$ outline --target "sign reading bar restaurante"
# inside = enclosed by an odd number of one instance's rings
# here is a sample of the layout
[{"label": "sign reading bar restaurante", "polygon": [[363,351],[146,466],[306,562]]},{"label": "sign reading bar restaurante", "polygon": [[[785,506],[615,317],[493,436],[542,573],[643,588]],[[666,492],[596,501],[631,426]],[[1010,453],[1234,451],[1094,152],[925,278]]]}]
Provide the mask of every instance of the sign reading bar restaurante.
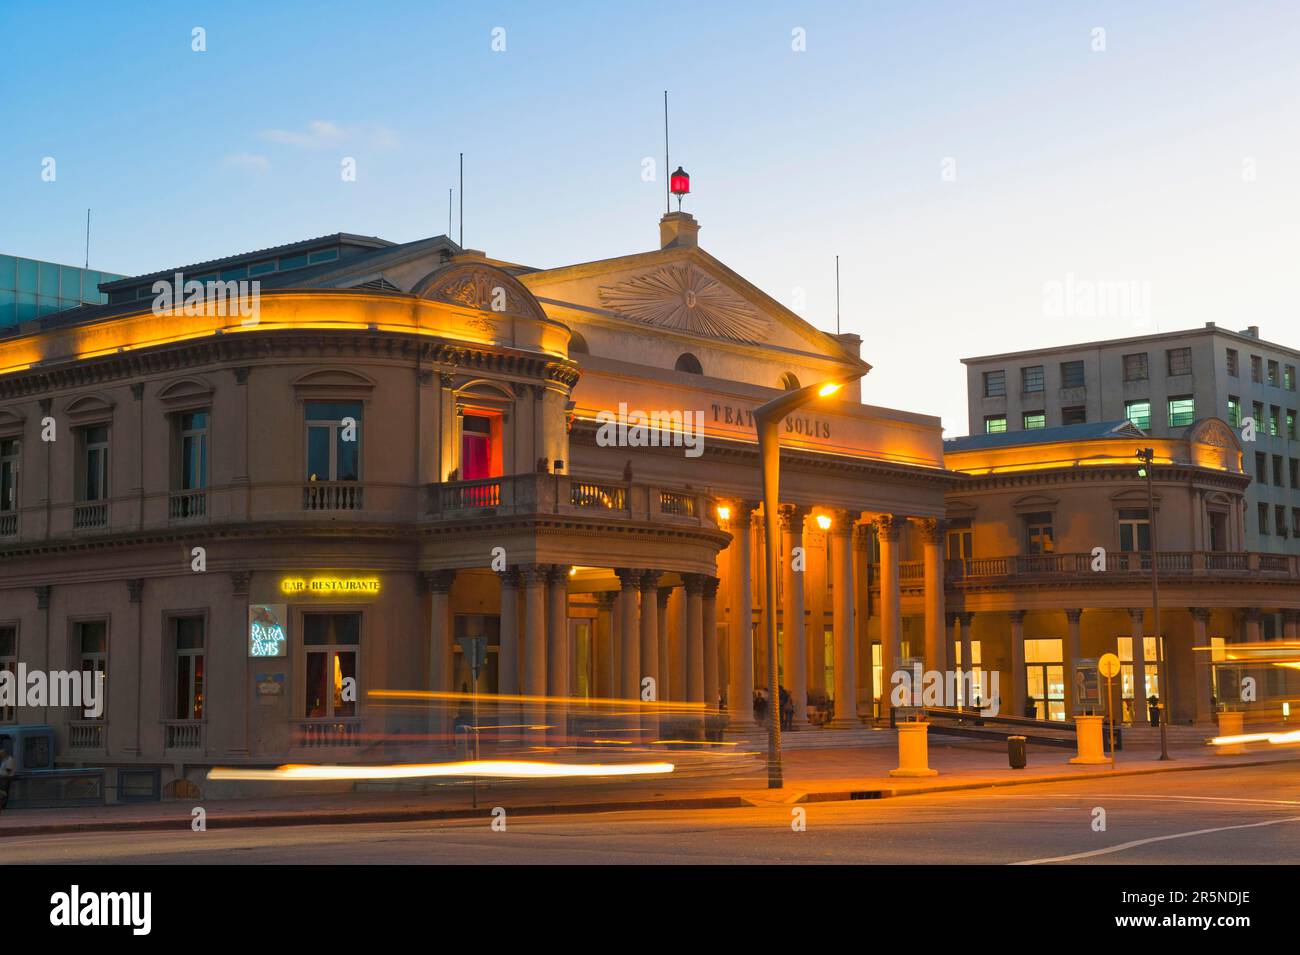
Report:
[{"label": "sign reading bar restaurante", "polygon": [[306,579],[297,577],[283,578],[280,585],[283,593],[294,595],[306,594],[315,595],[352,594],[356,595],[377,594],[380,589],[380,582],[378,577],[352,577],[323,576]]}]

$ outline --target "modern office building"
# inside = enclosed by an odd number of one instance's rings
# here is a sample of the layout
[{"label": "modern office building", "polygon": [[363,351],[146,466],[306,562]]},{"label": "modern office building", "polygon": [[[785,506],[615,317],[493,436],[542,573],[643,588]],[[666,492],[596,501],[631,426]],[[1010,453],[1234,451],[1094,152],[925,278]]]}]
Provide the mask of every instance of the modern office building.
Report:
[{"label": "modern office building", "polygon": [[0,335],[6,334],[15,326],[85,304],[98,305],[108,301],[107,293],[101,291],[99,285],[121,278],[116,274],[0,254]]},{"label": "modern office building", "polygon": [[963,359],[967,369],[969,429],[972,435],[1028,430],[1080,423],[1128,419],[1149,435],[1179,437],[1201,418],[1218,417],[1236,429],[1243,444],[1246,472],[1254,479],[1244,496],[1246,545],[1251,550],[1300,555],[1300,393],[1296,392],[1300,351],[1262,340],[1257,325],[1236,333],[1208,322],[1204,328]]}]

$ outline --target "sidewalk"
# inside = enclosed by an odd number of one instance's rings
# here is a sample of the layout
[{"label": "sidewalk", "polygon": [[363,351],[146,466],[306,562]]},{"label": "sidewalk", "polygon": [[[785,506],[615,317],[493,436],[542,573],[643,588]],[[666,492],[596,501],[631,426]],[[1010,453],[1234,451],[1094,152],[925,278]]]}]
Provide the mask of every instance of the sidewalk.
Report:
[{"label": "sidewalk", "polygon": [[1026,770],[1009,769],[1004,747],[990,743],[932,741],[929,763],[940,775],[924,778],[892,778],[887,773],[897,765],[896,750],[884,747],[797,750],[784,754],[785,787],[768,790],[762,753],[749,760],[745,773],[727,777],[557,781],[497,781],[479,785],[477,809],[472,807],[471,785],[429,783],[409,790],[241,799],[185,799],[84,808],[9,810],[0,815],[0,837],[93,831],[190,829],[194,806],[204,807],[208,828],[376,823],[486,817],[498,805],[515,815],[787,805],[803,802],[899,797],[924,793],[1161,772],[1201,770],[1300,760],[1300,751],[1268,749],[1231,757],[1213,755],[1202,746],[1173,749],[1171,762],[1160,763],[1157,750],[1121,751],[1117,767],[1070,765],[1071,750],[1030,746]]}]

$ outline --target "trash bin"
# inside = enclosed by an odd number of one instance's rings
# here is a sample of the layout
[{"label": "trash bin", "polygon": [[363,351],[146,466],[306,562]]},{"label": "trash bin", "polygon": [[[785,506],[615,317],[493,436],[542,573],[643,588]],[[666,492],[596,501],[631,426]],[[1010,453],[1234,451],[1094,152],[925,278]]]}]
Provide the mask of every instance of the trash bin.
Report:
[{"label": "trash bin", "polygon": [[1010,768],[1021,769],[1026,767],[1026,736],[1009,736],[1007,740],[1008,744],[1008,755]]}]

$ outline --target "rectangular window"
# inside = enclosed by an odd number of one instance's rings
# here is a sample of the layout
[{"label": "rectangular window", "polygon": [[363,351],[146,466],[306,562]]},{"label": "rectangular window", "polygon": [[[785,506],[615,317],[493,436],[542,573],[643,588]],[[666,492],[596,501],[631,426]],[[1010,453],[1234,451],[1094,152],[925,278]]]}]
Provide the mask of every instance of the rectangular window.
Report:
[{"label": "rectangular window", "polygon": [[1288,391],[1296,391],[1296,366],[1288,364],[1284,366],[1284,386]]},{"label": "rectangular window", "polygon": [[[107,621],[82,621],[74,624],[74,644],[79,654],[81,671],[91,673],[97,672],[105,674],[102,692],[106,692],[107,644]],[[98,719],[102,720],[107,710],[106,706]]]},{"label": "rectangular window", "polygon": [[0,512],[12,512],[18,509],[18,481],[20,458],[20,442],[17,438],[0,440]]},{"label": "rectangular window", "polygon": [[1280,455],[1272,455],[1273,477],[1273,485],[1280,487],[1285,486],[1284,482],[1283,465],[1284,458]]},{"label": "rectangular window", "polygon": [[1275,360],[1267,360],[1267,384],[1274,387],[1278,387],[1280,378],[1279,369],[1279,363]]},{"label": "rectangular window", "polygon": [[984,382],[984,397],[998,397],[1005,396],[1006,392],[1006,374],[1004,370],[992,371],[984,372],[983,376]]},{"label": "rectangular window", "polygon": [[971,521],[970,517],[950,520],[948,529],[946,533],[947,559],[952,560],[972,559],[973,554]]},{"label": "rectangular window", "polygon": [[1085,387],[1084,361],[1070,361],[1060,363],[1061,388],[1081,388]]},{"label": "rectangular window", "polygon": [[81,459],[78,477],[78,497],[80,501],[87,502],[107,500],[109,495],[109,430],[107,426],[100,425],[80,429],[78,435]]},{"label": "rectangular window", "polygon": [[1193,396],[1179,396],[1168,399],[1168,427],[1182,427],[1192,424],[1195,419],[1195,405]]},{"label": "rectangular window", "polygon": [[1234,427],[1239,427],[1241,423],[1241,409],[1240,398],[1237,396],[1229,395],[1227,417],[1229,424]]},{"label": "rectangular window", "polygon": [[1120,509],[1118,515],[1120,550],[1126,552],[1148,552],[1150,545],[1148,510],[1144,508],[1138,509]]},{"label": "rectangular window", "polygon": [[1263,452],[1255,452],[1255,473],[1256,481],[1261,484],[1267,484],[1267,455]]},{"label": "rectangular window", "polygon": [[989,434],[998,433],[1003,433],[1007,431],[1007,420],[1005,416],[986,416],[984,420],[985,426],[985,433]]},{"label": "rectangular window", "polygon": [[1270,436],[1275,437],[1279,435],[1279,419],[1281,409],[1277,406],[1270,406],[1268,424]]},{"label": "rectangular window", "polygon": [[1042,365],[1025,367],[1021,369],[1022,385],[1022,393],[1038,393],[1044,391],[1044,370]]},{"label": "rectangular window", "polygon": [[1145,381],[1149,379],[1148,365],[1148,354],[1144,353],[1124,354],[1123,359],[1124,381],[1129,382]]},{"label": "rectangular window", "polygon": [[487,416],[465,413],[462,418],[461,480],[477,480],[497,476],[493,464],[494,455],[493,438],[493,419]]},{"label": "rectangular window", "polygon": [[1087,419],[1086,410],[1086,406],[1071,406],[1062,408],[1062,425],[1069,425],[1086,423]]},{"label": "rectangular window", "polygon": [[1239,356],[1237,350],[1233,349],[1226,349],[1226,356],[1227,374],[1232,377],[1239,377]]},{"label": "rectangular window", "polygon": [[1022,425],[1024,430],[1040,429],[1045,427],[1045,414],[1042,410],[1041,411],[1025,412],[1022,417]]},{"label": "rectangular window", "polygon": [[178,477],[180,490],[198,490],[206,487],[207,471],[208,411],[198,411],[181,414],[176,422],[179,429],[179,460]]},{"label": "rectangular window", "polygon": [[1051,512],[1036,512],[1024,515],[1026,534],[1026,553],[1032,555],[1054,553],[1054,543],[1053,520]]},{"label": "rectangular window", "polygon": [[362,426],[362,402],[338,402],[307,402],[306,407],[307,451],[306,471],[308,481],[358,481],[360,477]]},{"label": "rectangular window", "polygon": [[1293,489],[1300,489],[1300,460],[1291,457],[1288,462],[1289,466],[1289,486]]},{"label": "rectangular window", "polygon": [[[13,626],[2,626],[0,630],[0,672],[8,671],[11,675],[17,673],[17,628]],[[0,706],[0,722],[13,722],[16,718],[16,706]]]},{"label": "rectangular window", "polygon": [[1288,536],[1287,532],[1286,507],[1282,505],[1275,505],[1274,509],[1275,513],[1275,526],[1278,535],[1284,538]]},{"label": "rectangular window", "polygon": [[1252,405],[1253,420],[1256,428],[1262,428],[1264,424],[1264,405],[1260,402],[1253,402]]},{"label": "rectangular window", "polygon": [[1288,439],[1293,440],[1297,439],[1296,411],[1293,409],[1287,409],[1285,421],[1286,423],[1286,434]]},{"label": "rectangular window", "polygon": [[1253,354],[1250,359],[1251,363],[1251,379],[1253,383],[1262,383],[1263,377],[1263,366],[1262,357]]},{"label": "rectangular window", "polygon": [[1267,536],[1269,533],[1269,512],[1268,505],[1260,502],[1257,506],[1258,530],[1259,534]]},{"label": "rectangular window", "polygon": [[200,616],[189,616],[171,618],[172,637],[175,656],[175,699],[174,718],[180,720],[201,720],[204,715],[204,699],[205,685],[204,618]]},{"label": "rectangular window", "polygon": [[1172,376],[1186,375],[1192,372],[1192,359],[1190,347],[1167,349],[1167,375]]},{"label": "rectangular window", "polygon": [[1150,428],[1150,400],[1136,400],[1126,402],[1125,406],[1127,419],[1137,427],[1145,431]]},{"label": "rectangular window", "polygon": [[1293,508],[1291,510],[1291,520],[1292,536],[1300,538],[1300,508]]},{"label": "rectangular window", "polygon": [[[304,716],[308,718],[335,719],[356,716],[356,701],[360,694],[357,670],[361,624],[361,615],[357,613],[305,613],[303,617],[303,640],[305,652],[305,697]],[[345,683],[349,679],[357,693],[345,693]]]}]

